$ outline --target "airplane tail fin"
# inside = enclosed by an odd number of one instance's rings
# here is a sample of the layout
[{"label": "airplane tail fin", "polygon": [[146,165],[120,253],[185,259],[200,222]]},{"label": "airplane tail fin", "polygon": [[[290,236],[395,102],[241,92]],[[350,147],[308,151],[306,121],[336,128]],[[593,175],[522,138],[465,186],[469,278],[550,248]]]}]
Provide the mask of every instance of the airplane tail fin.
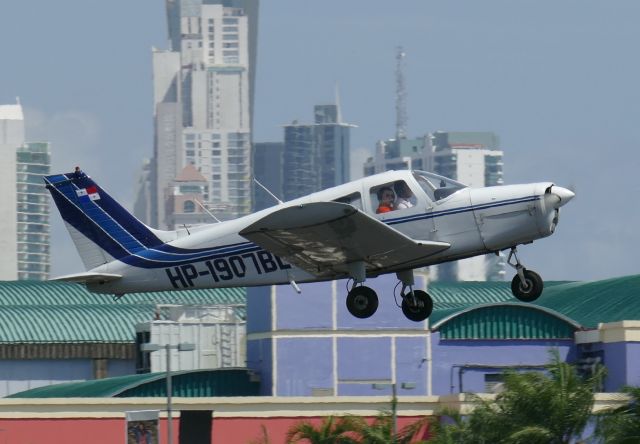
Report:
[{"label": "airplane tail fin", "polygon": [[63,219],[87,270],[111,261],[133,254],[142,250],[162,245],[165,232],[154,230],[140,222],[83,172],[76,168],[76,172],[46,176],[44,180]]}]

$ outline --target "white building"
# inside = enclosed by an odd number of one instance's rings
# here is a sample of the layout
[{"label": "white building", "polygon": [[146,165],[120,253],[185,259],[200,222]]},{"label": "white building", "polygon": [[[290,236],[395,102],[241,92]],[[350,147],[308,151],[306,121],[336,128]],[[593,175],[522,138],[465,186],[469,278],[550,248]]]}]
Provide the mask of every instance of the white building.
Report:
[{"label": "white building", "polygon": [[48,280],[50,272],[50,223],[49,219],[50,201],[50,196],[44,185],[43,176],[50,174],[50,151],[49,144],[45,142],[27,143],[17,149],[17,250],[18,280]]},{"label": "white building", "polygon": [[174,179],[186,165],[193,165],[207,179],[209,194],[205,205],[214,209],[219,218],[232,218],[248,213],[251,208],[251,118],[249,20],[243,9],[196,1],[188,2],[168,2],[169,30],[172,47],[169,51],[153,49],[155,132],[156,130],[151,191],[155,216],[147,223],[167,229],[170,215],[166,214],[168,191]]},{"label": "white building", "polygon": [[[429,146],[425,164],[426,169],[461,182],[472,187],[494,186],[503,184],[503,151],[499,150],[499,139],[493,132],[445,132],[437,131],[429,135]],[[436,266],[436,274],[431,276],[441,281],[489,281],[503,280],[505,273],[505,263],[504,258],[493,255],[485,255]]]},{"label": "white building", "polygon": [[0,263],[0,280],[45,280],[49,278],[50,264],[49,198],[42,177],[50,172],[50,157],[49,144],[45,142],[35,143],[25,143],[25,127],[22,106],[18,103],[14,105],[0,105],[0,249],[3,259]]},{"label": "white building", "polygon": [[0,262],[0,280],[16,280],[18,271],[17,262],[17,218],[16,214],[17,202],[16,173],[16,149],[25,143],[25,132],[23,111],[20,104],[13,105],[0,105],[0,219],[0,249],[4,258]]}]

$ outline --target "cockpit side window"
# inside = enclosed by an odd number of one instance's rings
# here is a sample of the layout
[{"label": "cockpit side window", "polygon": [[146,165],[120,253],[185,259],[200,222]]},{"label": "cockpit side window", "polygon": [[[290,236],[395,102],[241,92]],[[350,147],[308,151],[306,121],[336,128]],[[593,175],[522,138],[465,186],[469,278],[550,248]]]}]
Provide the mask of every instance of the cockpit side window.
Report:
[{"label": "cockpit side window", "polygon": [[416,171],[412,174],[420,186],[430,199],[435,202],[442,200],[467,186],[463,184],[442,176],[426,172]]},{"label": "cockpit side window", "polygon": [[360,192],[356,192],[336,199],[334,199],[334,202],[349,204],[353,206],[358,209],[362,209],[362,200]]},{"label": "cockpit side window", "polygon": [[402,210],[415,206],[417,201],[415,196],[405,181],[399,180],[400,181],[391,182],[370,188],[370,198],[372,207],[371,211],[378,214]]}]

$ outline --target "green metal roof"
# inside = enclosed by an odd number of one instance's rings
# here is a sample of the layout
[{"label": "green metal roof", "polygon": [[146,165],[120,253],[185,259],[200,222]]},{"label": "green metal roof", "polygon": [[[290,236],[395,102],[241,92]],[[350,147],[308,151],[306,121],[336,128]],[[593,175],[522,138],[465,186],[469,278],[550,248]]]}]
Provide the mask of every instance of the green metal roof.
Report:
[{"label": "green metal roof", "polygon": [[216,304],[245,303],[246,292],[244,288],[233,288],[137,293],[130,293],[115,301],[112,295],[106,294],[91,293],[82,285],[73,283],[50,281],[5,281],[0,283],[0,299],[2,306],[13,305],[69,305],[76,304],[80,305],[97,304],[101,305],[146,304],[171,303],[180,304]]},{"label": "green metal roof", "polygon": [[154,305],[125,305],[118,307],[110,305],[85,305],[53,306],[38,305],[34,306],[14,306],[0,307],[0,343],[73,343],[86,342],[131,343],[135,341],[135,324],[153,320],[155,311]]},{"label": "green metal roof", "polygon": [[[8,398],[60,398],[83,397],[166,397],[166,372],[140,374],[71,383],[56,384],[28,390],[8,396]],[[228,368],[228,369],[182,371],[172,373],[172,395],[178,397],[246,396],[259,396],[259,382],[249,370],[245,369]]]},{"label": "green metal roof", "polygon": [[0,282],[0,343],[133,343],[135,336],[135,325],[154,319],[156,304],[244,304],[246,300],[246,290],[241,288],[136,293],[128,294],[116,301],[110,295],[90,293],[83,285],[60,282],[20,281]]},{"label": "green metal roof", "polygon": [[585,328],[596,328],[599,323],[613,322],[625,320],[640,320],[640,275],[634,275],[597,281],[566,283],[562,285],[546,288],[535,304],[554,310],[572,319]]},{"label": "green metal roof", "polygon": [[[472,305],[485,304],[510,301],[511,302],[518,302],[511,293],[510,282],[494,281],[488,282],[466,282],[444,283],[435,282],[429,285],[429,292],[434,300],[434,309],[440,309],[466,307]],[[545,283],[545,291],[550,288],[559,285],[566,284],[566,282],[551,281]]]},{"label": "green metal roof", "polygon": [[472,308],[452,316],[450,322],[445,318],[439,328],[435,323],[434,328],[439,329],[441,339],[572,339],[575,331],[580,327],[570,320],[558,315],[552,311],[538,307],[515,304],[502,304],[488,305]]},{"label": "green metal roof", "polygon": [[595,328],[600,323],[627,320],[640,320],[640,275],[589,282],[547,282],[542,296],[533,304],[520,303],[511,295],[509,282],[464,282],[448,284],[433,283],[428,290],[433,295],[435,309],[430,318],[430,325],[441,332],[442,338],[455,339],[533,339],[570,338],[573,331],[579,328]]}]

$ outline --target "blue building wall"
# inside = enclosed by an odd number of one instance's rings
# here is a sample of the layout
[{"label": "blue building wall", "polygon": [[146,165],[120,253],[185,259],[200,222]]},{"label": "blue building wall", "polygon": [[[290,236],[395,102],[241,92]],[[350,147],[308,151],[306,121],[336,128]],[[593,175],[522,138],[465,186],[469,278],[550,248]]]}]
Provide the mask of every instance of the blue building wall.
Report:
[{"label": "blue building wall", "polygon": [[[411,395],[427,395],[427,373],[426,356],[428,331],[426,322],[415,323],[406,319],[394,300],[393,293],[397,280],[393,274],[366,281],[368,285],[376,290],[380,299],[378,311],[369,319],[358,319],[349,314],[345,304],[347,289],[345,280],[302,285],[302,294],[298,294],[289,286],[276,286],[273,295],[271,287],[248,289],[247,300],[248,328],[247,365],[261,375],[263,394],[283,396],[308,396],[319,393],[341,395],[382,395],[386,392],[373,390],[372,383],[413,382],[417,388],[411,390]],[[416,288],[424,288],[426,283],[422,277],[416,277]]]},{"label": "blue building wall", "polygon": [[[247,299],[247,355],[248,367],[258,372],[262,379],[262,393],[266,395],[289,396],[310,396],[315,394],[352,395],[381,395],[386,392],[372,388],[373,383],[397,383],[398,395],[444,395],[463,392],[486,392],[493,383],[498,383],[503,371],[508,368],[520,371],[542,371],[551,358],[550,351],[556,349],[564,361],[579,363],[587,357],[598,355],[609,372],[604,387],[604,391],[616,391],[625,385],[640,385],[640,342],[593,343],[576,345],[575,339],[443,339],[439,331],[430,331],[428,321],[416,323],[406,319],[394,300],[394,292],[397,282],[394,274],[366,281],[378,293],[379,310],[369,319],[357,319],[350,315],[345,305],[347,290],[345,280],[302,285],[302,294],[298,294],[289,286],[249,288]],[[534,328],[521,330],[538,332],[542,325],[554,326],[558,322],[568,322],[569,334],[577,327],[561,316],[556,318],[552,310],[506,322],[531,322]],[[425,288],[425,280],[416,275],[416,288]],[[500,324],[492,325],[483,332],[495,331],[500,336]],[[404,390],[399,387],[404,382],[413,383],[413,390]],[[484,322],[494,323],[503,322],[483,316]],[[544,322],[544,316],[551,316],[553,322]]]},{"label": "blue building wall", "polygon": [[466,392],[486,392],[485,386],[486,382],[485,376],[491,374],[501,374],[507,367],[518,371],[544,371],[543,365],[549,363],[551,350],[558,350],[561,360],[570,361],[575,361],[576,349],[573,340],[441,340],[439,332],[433,332],[431,336],[433,351],[433,394],[438,395]]}]

